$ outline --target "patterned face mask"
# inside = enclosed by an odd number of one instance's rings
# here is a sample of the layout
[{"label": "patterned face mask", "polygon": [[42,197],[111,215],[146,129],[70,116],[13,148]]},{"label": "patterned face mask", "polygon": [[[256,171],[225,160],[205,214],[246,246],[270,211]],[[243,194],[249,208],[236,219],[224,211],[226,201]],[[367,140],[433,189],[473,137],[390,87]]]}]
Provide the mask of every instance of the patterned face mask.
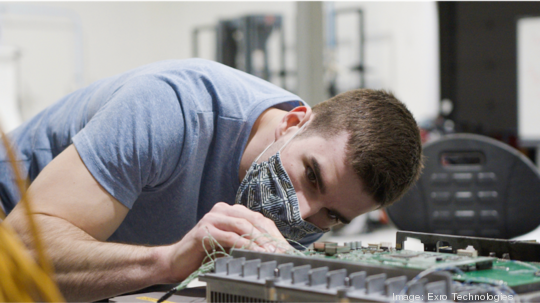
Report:
[{"label": "patterned face mask", "polygon": [[292,183],[282,164],[280,156],[281,151],[304,127],[307,123],[291,138],[290,138],[280,150],[266,161],[257,164],[258,160],[274,142],[267,147],[257,158],[247,172],[240,186],[235,199],[237,204],[241,204],[253,211],[260,212],[266,217],[274,221],[277,227],[284,237],[289,240],[298,241],[311,234],[327,232],[330,229],[324,230],[302,219],[299,208],[298,199]]}]

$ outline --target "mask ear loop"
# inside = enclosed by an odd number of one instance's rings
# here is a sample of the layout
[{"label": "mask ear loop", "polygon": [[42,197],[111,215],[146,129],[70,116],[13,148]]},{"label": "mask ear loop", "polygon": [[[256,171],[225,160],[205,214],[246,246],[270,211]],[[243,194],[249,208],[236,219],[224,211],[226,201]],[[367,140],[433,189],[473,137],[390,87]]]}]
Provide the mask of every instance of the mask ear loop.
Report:
[{"label": "mask ear loop", "polygon": [[253,162],[254,163],[256,163],[265,152],[275,143],[275,139],[271,144],[266,147]]},{"label": "mask ear loop", "polygon": [[[307,121],[303,126],[301,126],[299,130],[287,141],[286,142],[278,151],[278,153],[282,151],[285,146],[289,144],[292,140],[293,139],[302,131],[308,123]],[[254,161],[253,163],[256,163],[261,157],[276,141],[274,140],[273,142],[264,149]]]},{"label": "mask ear loop", "polygon": [[307,121],[303,126],[301,126],[299,130],[287,141],[286,142],[278,151],[279,154],[283,149],[286,146],[303,130],[308,123]]}]

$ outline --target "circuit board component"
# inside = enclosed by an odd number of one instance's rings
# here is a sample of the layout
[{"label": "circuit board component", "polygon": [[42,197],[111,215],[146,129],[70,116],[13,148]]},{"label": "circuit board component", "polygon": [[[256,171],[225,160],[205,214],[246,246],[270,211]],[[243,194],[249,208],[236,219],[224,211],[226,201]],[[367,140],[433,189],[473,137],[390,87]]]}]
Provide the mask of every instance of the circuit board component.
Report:
[{"label": "circuit board component", "polygon": [[207,302],[234,302],[239,301],[276,302],[365,302],[432,301],[446,302],[481,301],[540,302],[540,262],[510,260],[511,255],[532,259],[537,256],[526,251],[512,249],[526,245],[536,252],[536,243],[521,243],[481,238],[471,238],[426,234],[423,251],[404,250],[404,236],[398,232],[395,248],[389,243],[367,243],[365,247],[361,242],[318,242],[301,255],[283,255],[239,250],[234,252],[231,258],[216,261],[216,271],[201,277],[207,283]]}]

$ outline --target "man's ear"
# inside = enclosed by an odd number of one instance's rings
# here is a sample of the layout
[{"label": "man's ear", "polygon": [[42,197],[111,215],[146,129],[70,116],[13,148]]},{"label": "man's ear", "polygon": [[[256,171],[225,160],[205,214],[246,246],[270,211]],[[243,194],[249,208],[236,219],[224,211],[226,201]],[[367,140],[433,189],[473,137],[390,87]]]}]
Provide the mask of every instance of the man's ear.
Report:
[{"label": "man's ear", "polygon": [[289,130],[294,127],[299,128],[309,121],[312,117],[312,111],[310,107],[304,106],[298,106],[287,113],[282,119],[275,131],[276,140],[283,135]]}]

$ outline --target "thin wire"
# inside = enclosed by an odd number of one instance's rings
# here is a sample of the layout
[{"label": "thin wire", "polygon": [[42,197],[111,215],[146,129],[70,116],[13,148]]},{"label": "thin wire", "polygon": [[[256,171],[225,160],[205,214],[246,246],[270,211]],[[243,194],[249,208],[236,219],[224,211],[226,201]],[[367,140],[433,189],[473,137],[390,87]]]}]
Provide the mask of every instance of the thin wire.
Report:
[{"label": "thin wire", "polygon": [[[506,291],[510,294],[514,296],[516,302],[519,302],[519,297],[516,292],[504,283],[503,281],[490,279],[488,278],[477,277],[474,279],[482,282],[480,283],[471,284],[474,282],[469,279],[462,283],[471,286],[481,288],[485,286],[494,287]],[[416,283],[421,279],[426,276],[432,273],[442,271],[454,271],[461,276],[466,276],[462,270],[457,267],[453,266],[448,266],[446,267],[440,267],[432,268],[425,270],[421,272],[407,283],[404,287],[400,292],[398,298],[403,298],[407,291],[409,287]]]},{"label": "thin wire", "polygon": [[510,261],[510,262],[524,266],[536,271],[540,270],[540,268],[531,264],[524,262],[516,260],[503,260],[506,261]]},{"label": "thin wire", "polygon": [[[278,249],[284,251],[284,253],[294,255],[306,257],[303,253],[289,245],[289,244],[274,237],[268,233],[263,233],[253,237],[253,233],[241,235],[235,242],[229,252],[211,235],[208,229],[206,229],[207,235],[202,240],[202,244],[206,255],[202,262],[201,266],[178,285],[165,293],[157,302],[160,303],[166,300],[179,291],[183,290],[190,283],[201,275],[214,270],[217,257],[230,257],[236,248],[237,242],[242,238],[250,238],[249,244],[245,246],[241,246],[239,249],[249,248],[258,240],[262,237],[268,239],[268,242],[261,243],[261,245],[272,244],[274,247],[274,253],[278,251]],[[205,244],[207,240],[209,245],[211,250],[210,252]],[[263,231],[265,231],[265,229],[259,226],[254,226]],[[291,240],[293,242],[303,247],[306,247],[299,243]]]}]

